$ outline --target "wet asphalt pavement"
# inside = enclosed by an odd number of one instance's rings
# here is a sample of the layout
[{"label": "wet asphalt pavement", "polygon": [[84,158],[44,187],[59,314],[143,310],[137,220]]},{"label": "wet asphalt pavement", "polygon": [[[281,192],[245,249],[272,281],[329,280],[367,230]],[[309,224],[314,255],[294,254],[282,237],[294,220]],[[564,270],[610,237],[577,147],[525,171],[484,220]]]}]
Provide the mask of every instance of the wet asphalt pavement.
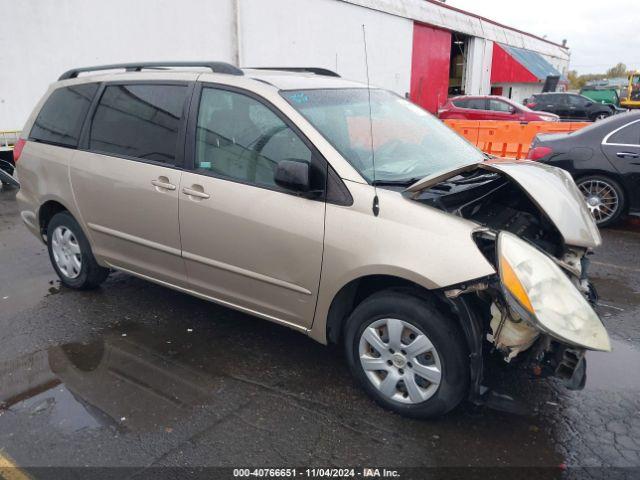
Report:
[{"label": "wet asphalt pavement", "polygon": [[[380,409],[353,383],[339,349],[323,346],[291,330],[119,273],[113,273],[100,289],[85,293],[61,288],[43,247],[21,224],[13,191],[0,192],[0,451],[35,478],[55,476],[54,471],[37,467],[131,467],[127,475],[148,471],[160,472],[159,467],[240,466],[272,466],[515,467],[543,467],[546,477],[613,478],[611,467],[623,478],[640,478],[640,228],[604,230],[604,244],[593,259],[592,277],[601,295],[601,313],[613,340],[613,354],[588,354],[588,379],[585,391],[569,392],[558,381],[506,376],[502,390],[527,400],[533,411],[531,416],[520,416],[463,405],[439,421],[409,420]],[[522,478],[528,470],[519,470],[511,478]]]}]

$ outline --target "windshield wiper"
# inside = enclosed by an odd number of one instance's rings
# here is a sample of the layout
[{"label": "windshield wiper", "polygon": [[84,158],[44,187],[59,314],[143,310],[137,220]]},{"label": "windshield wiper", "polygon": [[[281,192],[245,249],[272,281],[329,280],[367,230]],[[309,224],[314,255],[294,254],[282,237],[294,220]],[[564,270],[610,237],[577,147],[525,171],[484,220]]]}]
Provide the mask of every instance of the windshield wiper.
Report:
[{"label": "windshield wiper", "polygon": [[377,186],[410,186],[425,177],[417,177],[413,178],[400,180],[376,180],[372,182],[372,185]]}]

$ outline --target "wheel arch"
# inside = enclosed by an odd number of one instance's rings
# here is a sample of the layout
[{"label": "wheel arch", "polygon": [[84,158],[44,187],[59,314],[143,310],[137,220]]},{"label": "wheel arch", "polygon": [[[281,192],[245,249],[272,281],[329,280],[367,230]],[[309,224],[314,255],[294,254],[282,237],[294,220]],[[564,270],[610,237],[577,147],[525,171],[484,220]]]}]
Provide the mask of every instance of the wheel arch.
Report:
[{"label": "wheel arch", "polygon": [[48,224],[55,214],[66,211],[72,214],[69,208],[65,205],[58,199],[49,199],[40,206],[38,210],[38,222],[40,230],[41,235],[45,238],[47,233],[47,228]]},{"label": "wheel arch", "polygon": [[451,316],[452,310],[439,290],[433,290],[428,288],[402,276],[387,274],[369,274],[353,279],[341,287],[333,297],[327,313],[324,333],[327,343],[338,344],[341,340],[346,322],[349,316],[361,302],[375,293],[386,290],[396,289],[407,290],[420,297],[430,299],[440,308]]}]

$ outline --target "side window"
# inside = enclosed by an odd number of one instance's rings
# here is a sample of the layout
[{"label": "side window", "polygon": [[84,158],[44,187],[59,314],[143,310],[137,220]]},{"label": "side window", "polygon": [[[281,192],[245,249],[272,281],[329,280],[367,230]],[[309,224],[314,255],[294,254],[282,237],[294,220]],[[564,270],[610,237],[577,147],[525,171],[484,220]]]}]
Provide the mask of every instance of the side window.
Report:
[{"label": "side window", "polygon": [[459,108],[468,108],[468,100],[466,99],[458,99],[453,101],[452,100],[453,105]]},{"label": "side window", "polygon": [[106,87],[97,107],[92,123],[89,142],[89,149],[101,153],[121,155],[175,165],[177,145],[187,92],[187,87],[182,85],[138,84],[129,85],[112,85]]},{"label": "side window", "polygon": [[468,103],[466,108],[477,110],[485,110],[487,109],[486,100],[481,98],[470,98],[472,99],[468,99]]},{"label": "side window", "polygon": [[607,143],[613,144],[636,145],[640,145],[640,122],[636,122],[628,125],[623,128],[611,136],[607,141]]},{"label": "side window", "polygon": [[573,107],[581,108],[585,106],[587,101],[587,100],[582,97],[575,95],[569,95],[568,98],[569,105]]},{"label": "side window", "polygon": [[203,87],[198,116],[196,131],[195,166],[196,170],[257,185],[277,188],[274,179],[275,167],[280,160],[294,160],[312,163],[312,152],[295,133],[273,112],[263,104],[248,96],[225,90]]},{"label": "side window", "polygon": [[510,113],[510,105],[509,105],[505,102],[499,100],[491,99],[489,101],[489,110],[494,111],[508,113]]},{"label": "side window", "polygon": [[98,88],[98,84],[92,83],[60,88],[51,93],[35,120],[30,136],[33,140],[69,147],[77,147],[82,126],[92,100]]}]

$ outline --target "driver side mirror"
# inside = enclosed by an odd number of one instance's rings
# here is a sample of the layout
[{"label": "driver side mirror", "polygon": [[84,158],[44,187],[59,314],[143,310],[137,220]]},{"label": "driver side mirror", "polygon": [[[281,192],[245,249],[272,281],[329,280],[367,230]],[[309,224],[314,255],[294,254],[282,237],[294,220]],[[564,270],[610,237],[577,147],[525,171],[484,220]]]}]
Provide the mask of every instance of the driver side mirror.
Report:
[{"label": "driver side mirror", "polygon": [[274,180],[277,185],[286,189],[304,193],[310,192],[310,166],[308,162],[297,160],[283,160],[278,162],[274,175]]}]

